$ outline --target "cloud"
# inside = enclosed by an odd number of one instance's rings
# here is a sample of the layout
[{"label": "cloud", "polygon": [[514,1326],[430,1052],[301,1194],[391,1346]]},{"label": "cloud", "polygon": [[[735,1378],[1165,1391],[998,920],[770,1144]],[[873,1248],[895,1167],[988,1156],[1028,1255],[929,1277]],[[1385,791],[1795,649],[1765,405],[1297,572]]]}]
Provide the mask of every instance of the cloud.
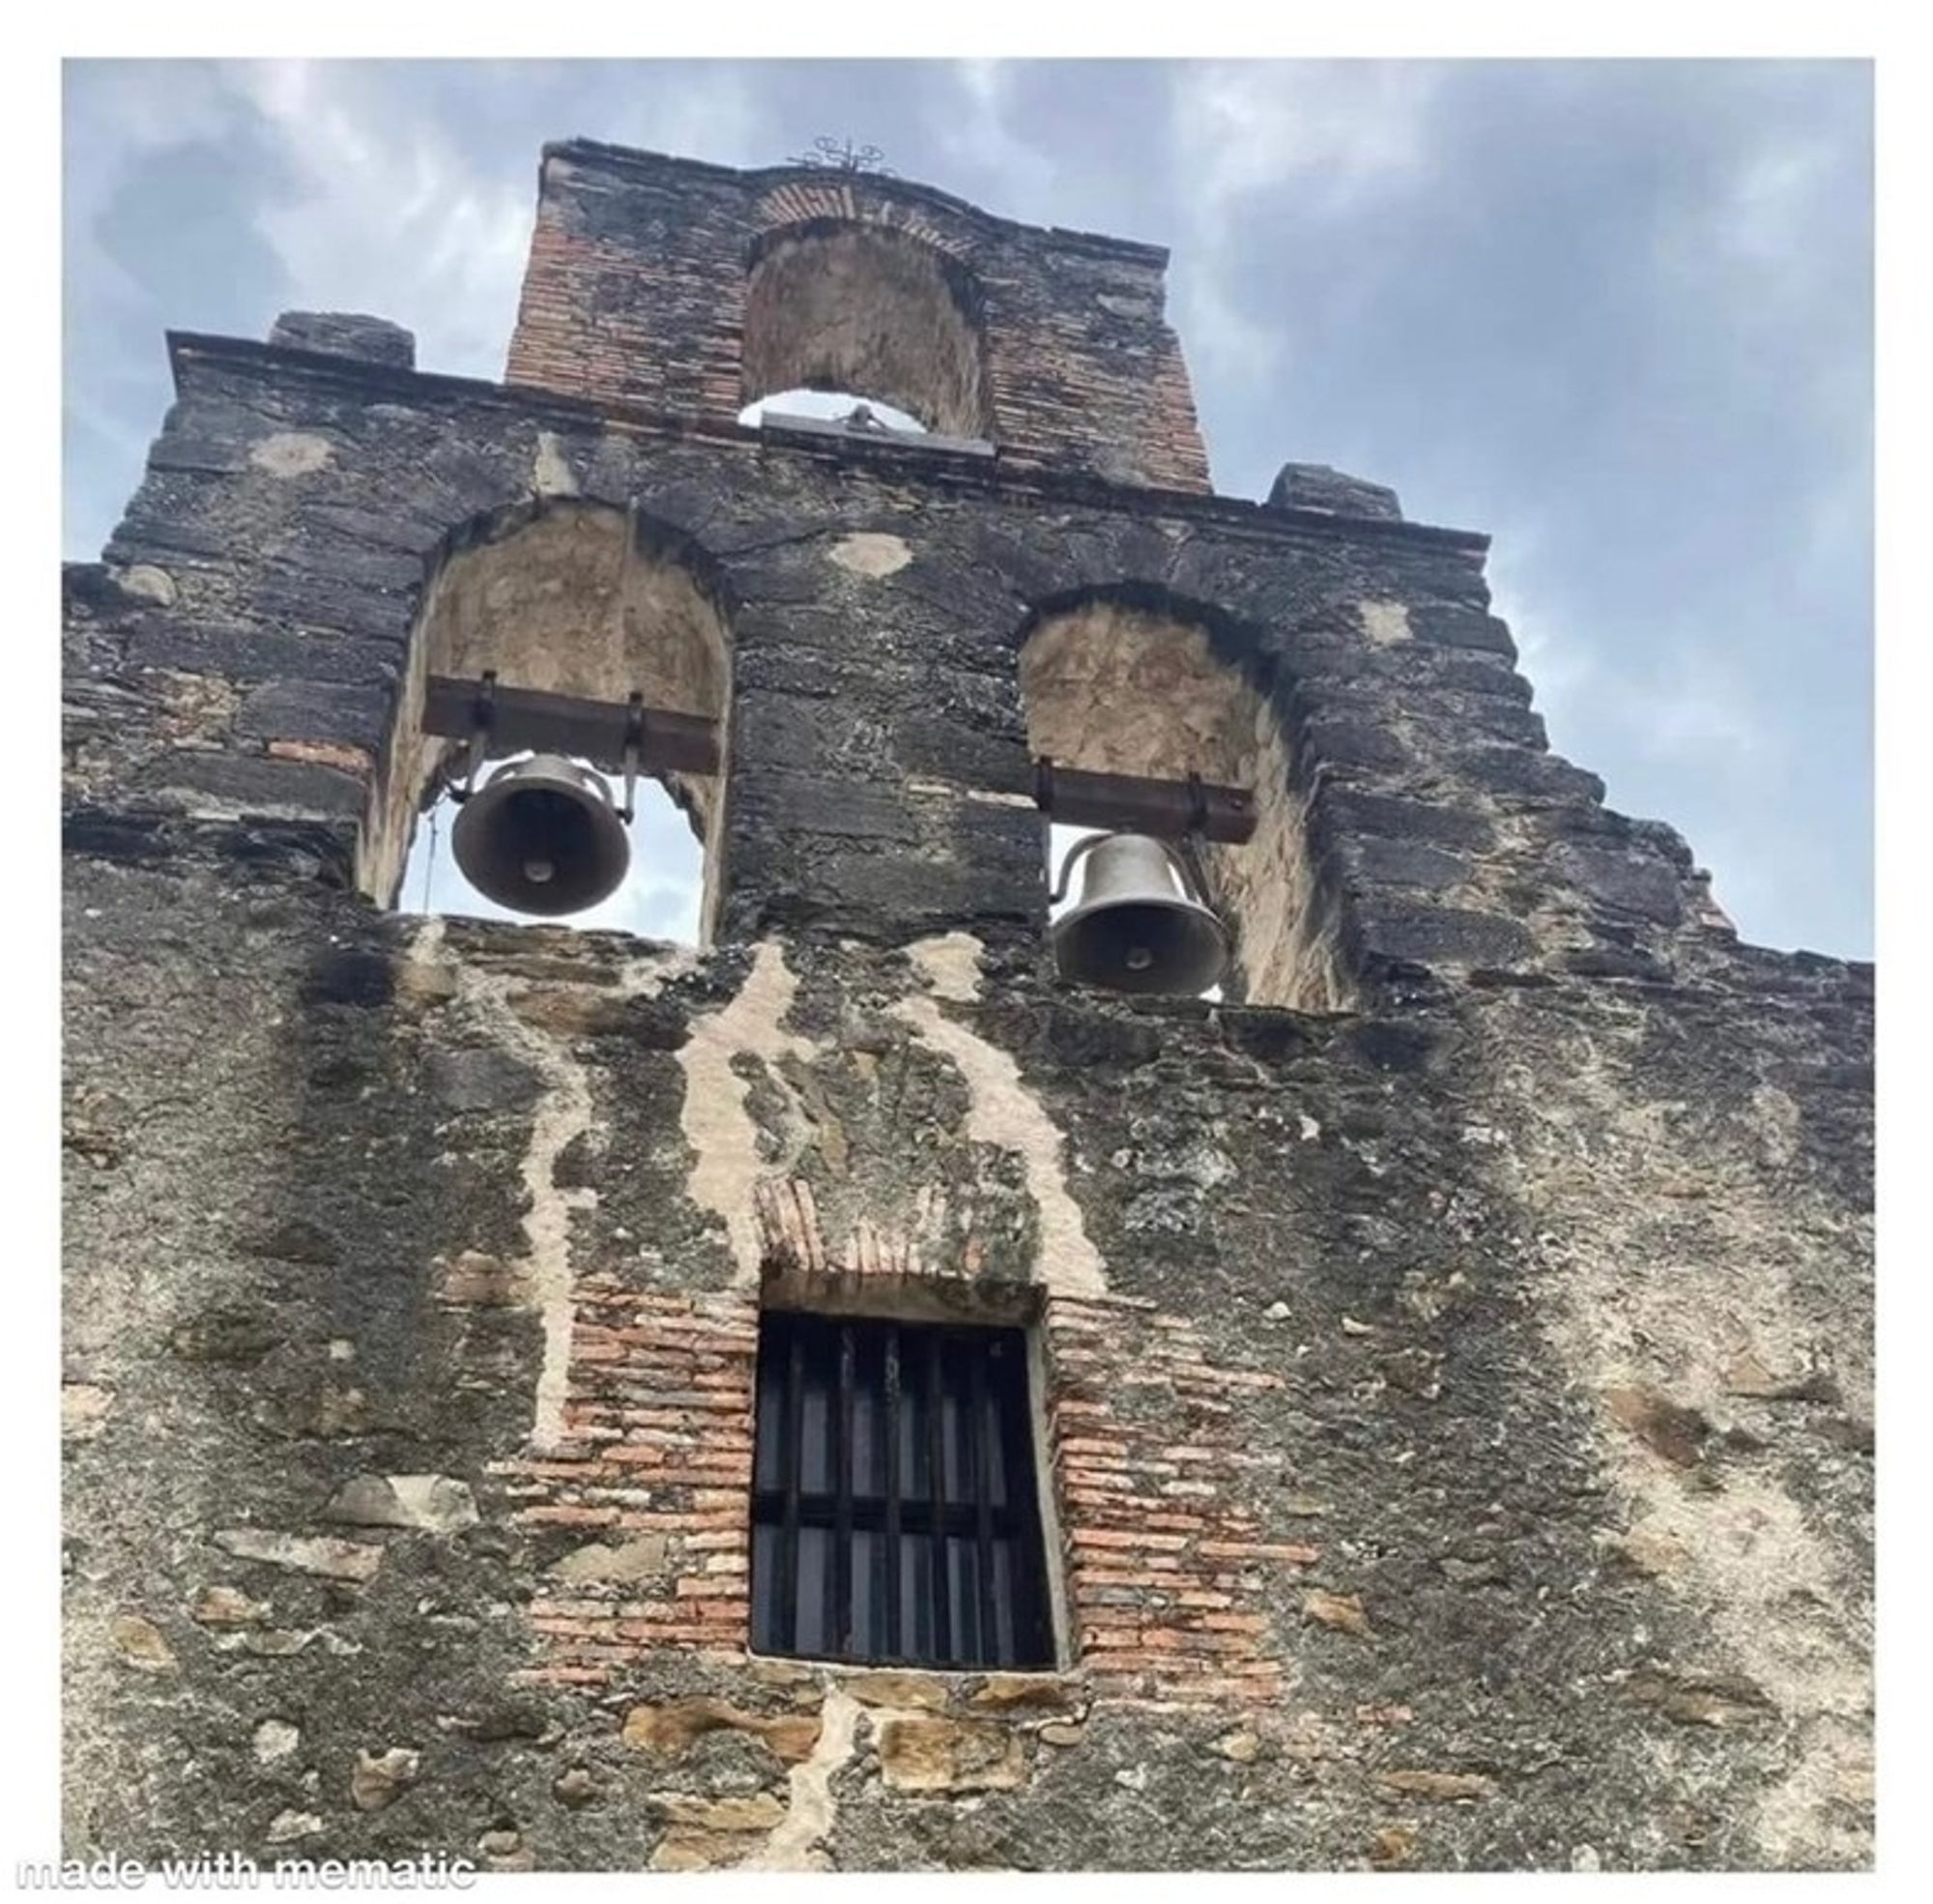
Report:
[{"label": "cloud", "polygon": [[64,354],[69,369],[64,395],[67,537],[70,550],[86,557],[98,551],[141,469],[143,453],[169,397],[161,333],[165,328],[252,331],[282,286],[281,267],[253,230],[254,213],[286,186],[285,174],[258,118],[203,63],[95,63],[68,69],[64,131],[67,166],[64,195]]},{"label": "cloud", "polygon": [[1696,769],[1707,783],[1737,796],[1775,763],[1778,723],[1749,671],[1695,616],[1685,616],[1657,630],[1657,641],[1647,648],[1581,635],[1578,624],[1589,613],[1549,562],[1549,545],[1533,521],[1518,521],[1512,526],[1507,556],[1492,564],[1493,606],[1511,626],[1519,649],[1519,666],[1535,685],[1536,702],[1558,750],[1587,767],[1625,761]]},{"label": "cloud", "polygon": [[[992,184],[1002,205],[1037,206],[1051,200],[1056,170],[1049,155],[1025,138],[1013,123],[1020,109],[1020,85],[1024,69],[1011,62],[977,58],[959,62],[949,69],[954,84],[955,110],[935,114],[936,136],[940,150],[958,166]],[[1043,130],[1036,119],[1032,130]]]},{"label": "cloud", "polygon": [[1212,208],[1226,208],[1245,194],[1295,185],[1306,206],[1321,216],[1338,216],[1359,208],[1367,196],[1418,181],[1425,167],[1428,107],[1443,81],[1440,70],[1406,62],[1270,62],[1186,65],[1176,72],[1172,111],[1179,154],[1192,167],[1192,195]]},{"label": "cloud", "polygon": [[[734,62],[577,62],[547,68],[551,97],[558,101],[539,139],[555,139],[581,134],[613,143],[738,166],[773,163],[783,155],[770,77],[783,69]],[[517,63],[504,63],[505,85],[529,87]],[[528,172],[534,143],[521,157]]]},{"label": "cloud", "polygon": [[387,83],[371,84],[365,69],[346,62],[240,62],[226,76],[275,131],[295,181],[287,198],[262,208],[256,222],[279,258],[297,307],[361,309],[393,319],[418,332],[419,361],[455,374],[500,376],[534,215],[530,180],[481,176],[441,125],[389,101]]},{"label": "cloud", "polygon": [[1253,377],[1271,373],[1292,347],[1294,314],[1278,306],[1251,307],[1249,264],[1266,230],[1255,202],[1294,192],[1298,221],[1331,221],[1357,213],[1372,197],[1415,188],[1425,175],[1428,107],[1440,82],[1428,67],[1370,62],[1243,62],[1182,66],[1175,71],[1169,104],[1169,136],[1190,213],[1185,246],[1174,270],[1177,304],[1192,352],[1208,367]]}]

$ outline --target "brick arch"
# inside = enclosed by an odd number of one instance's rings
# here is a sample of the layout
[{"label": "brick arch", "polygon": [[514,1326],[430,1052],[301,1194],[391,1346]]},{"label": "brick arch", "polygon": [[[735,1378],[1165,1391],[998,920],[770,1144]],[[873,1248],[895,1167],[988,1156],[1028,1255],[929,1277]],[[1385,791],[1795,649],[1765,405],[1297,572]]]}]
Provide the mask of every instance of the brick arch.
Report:
[{"label": "brick arch", "polygon": [[984,295],[976,273],[922,224],[890,218],[823,215],[764,229],[747,248],[739,350],[742,402],[797,388],[849,391],[884,400],[908,412],[932,428],[964,437],[988,437],[994,429]]},{"label": "brick arch", "polygon": [[822,174],[801,173],[788,176],[762,194],[752,207],[751,219],[759,244],[782,231],[819,223],[867,224],[892,229],[965,262],[980,249],[980,238],[959,217],[935,216],[938,208],[871,179],[862,185],[851,179],[828,179]]},{"label": "brick arch", "polygon": [[[485,509],[451,528],[427,558],[394,716],[365,820],[359,884],[386,904],[393,896],[418,814],[455,743],[420,732],[424,679],[432,673],[472,677],[493,668],[504,684],[622,704],[636,690],[653,707],[710,717],[729,733],[732,653],[730,599],[721,570],[709,552],[678,526],[612,501],[580,497],[525,499]],[[710,918],[726,767],[712,775],[665,775],[666,785],[707,845],[705,916]]]},{"label": "brick arch", "polygon": [[1190,773],[1253,789],[1258,817],[1254,838],[1241,846],[1198,846],[1204,883],[1236,938],[1235,993],[1251,1003],[1332,1011],[1355,1001],[1338,897],[1313,847],[1308,822],[1309,775],[1299,772],[1294,743],[1293,682],[1270,658],[1257,631],[1225,610],[1184,598],[1157,585],[1129,582],[1078,591],[1036,608],[1019,631],[1017,664],[1030,753],[1088,770],[1181,779]]}]

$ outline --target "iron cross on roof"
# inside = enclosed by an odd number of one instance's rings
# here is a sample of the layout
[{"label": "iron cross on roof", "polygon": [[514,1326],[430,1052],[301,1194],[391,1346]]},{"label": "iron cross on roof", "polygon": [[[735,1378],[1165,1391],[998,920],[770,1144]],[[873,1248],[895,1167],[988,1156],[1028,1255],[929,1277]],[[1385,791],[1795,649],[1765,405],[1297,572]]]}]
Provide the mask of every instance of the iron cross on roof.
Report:
[{"label": "iron cross on roof", "polygon": [[792,155],[786,162],[797,165],[852,172],[867,172],[885,177],[895,176],[883,163],[883,152],[872,143],[855,146],[850,137],[841,141],[822,135],[813,139],[814,152],[809,155]]}]

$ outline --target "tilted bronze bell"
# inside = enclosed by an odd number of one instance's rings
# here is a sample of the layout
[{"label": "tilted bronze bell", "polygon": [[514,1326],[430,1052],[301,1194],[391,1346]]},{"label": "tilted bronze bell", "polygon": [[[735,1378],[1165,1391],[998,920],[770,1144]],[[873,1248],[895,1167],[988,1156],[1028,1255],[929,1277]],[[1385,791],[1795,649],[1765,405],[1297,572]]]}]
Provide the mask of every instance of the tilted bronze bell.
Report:
[{"label": "tilted bronze bell", "polygon": [[505,908],[541,916],[559,916],[584,910],[609,896],[623,880],[630,857],[624,823],[603,776],[559,755],[539,755],[502,766],[461,806],[452,832],[452,849],[462,872],[477,891]]},{"label": "tilted bronze bell", "polygon": [[1051,936],[1061,975],[1070,979],[1127,993],[1195,995],[1214,985],[1227,969],[1229,938],[1219,917],[1194,895],[1186,864],[1170,846],[1147,835],[1125,834],[1092,835],[1075,845],[1062,868],[1061,885],[1064,890],[1078,861],[1082,863],[1082,899],[1052,927]]}]

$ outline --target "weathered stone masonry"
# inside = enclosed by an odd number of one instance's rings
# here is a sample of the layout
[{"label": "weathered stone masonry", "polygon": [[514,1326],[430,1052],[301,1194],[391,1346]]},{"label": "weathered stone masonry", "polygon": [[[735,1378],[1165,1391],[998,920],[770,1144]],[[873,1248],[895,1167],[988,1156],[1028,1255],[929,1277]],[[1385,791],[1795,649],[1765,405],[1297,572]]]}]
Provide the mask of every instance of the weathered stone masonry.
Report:
[{"label": "weathered stone masonry", "polygon": [[[1017,227],[901,181],[720,169],[576,144],[551,150],[508,384],[424,375],[394,326],[292,313],[267,343],[175,337],[178,397],[104,561],[67,574],[67,1838],[72,1852],[468,1857],[497,1867],[1843,1867],[1870,1859],[1870,969],[1738,944],[1671,829],[1607,812],[1595,778],[1551,755],[1482,579],[1483,537],[1403,522],[1388,490],[1292,464],[1265,505],[1211,495],[1152,249]],[[729,645],[727,761],[707,819],[713,936],[703,951],[386,910],[380,860],[409,829],[392,764],[434,602],[486,600],[534,521],[589,550],[638,537],[644,621],[700,600]],[[746,1654],[752,1366],[765,1297],[1024,1320],[1034,1336],[1059,1667],[1030,1676],[858,1670]],[[1209,868],[1240,941],[1232,1002],[1119,999],[1053,980],[1028,733],[1094,734],[1167,772],[1178,722],[1256,778],[1265,827]],[[911,378],[876,395],[980,412],[983,449],[736,428],[761,266],[779,257],[799,327],[764,332],[771,371]],[[870,289],[929,339],[930,379],[841,315]],[[1048,698],[1071,681],[1139,701],[1099,724]]]}]

